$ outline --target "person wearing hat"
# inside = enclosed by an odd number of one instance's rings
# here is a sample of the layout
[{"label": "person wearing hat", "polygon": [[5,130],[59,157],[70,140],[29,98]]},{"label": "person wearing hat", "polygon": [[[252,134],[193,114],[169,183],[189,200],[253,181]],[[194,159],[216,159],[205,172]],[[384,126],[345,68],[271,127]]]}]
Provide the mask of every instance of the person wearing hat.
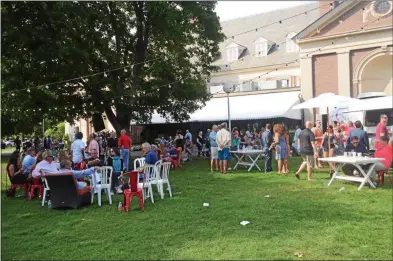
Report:
[{"label": "person wearing hat", "polygon": [[35,148],[31,147],[27,149],[27,154],[24,158],[22,162],[22,166],[23,172],[25,175],[28,175],[36,163],[36,161],[35,157],[36,153]]},{"label": "person wearing hat", "polygon": [[59,172],[57,171],[61,168],[60,167],[59,163],[54,162],[53,159],[53,155],[51,151],[49,150],[47,150],[43,152],[43,160],[37,164],[32,173],[32,176],[35,178],[41,176],[41,170],[45,171],[46,172]]}]

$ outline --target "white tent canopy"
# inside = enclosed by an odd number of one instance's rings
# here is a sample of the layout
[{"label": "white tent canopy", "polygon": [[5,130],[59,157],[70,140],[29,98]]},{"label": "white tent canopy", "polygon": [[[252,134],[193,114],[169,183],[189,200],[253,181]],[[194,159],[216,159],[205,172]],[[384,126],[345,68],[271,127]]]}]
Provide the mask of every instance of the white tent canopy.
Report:
[{"label": "white tent canopy", "polygon": [[332,93],[324,93],[318,96],[293,107],[295,109],[303,109],[320,108],[327,107],[334,108],[332,107],[343,108],[347,108],[350,106],[364,106],[365,102],[362,100],[352,98],[344,96],[336,95]]},{"label": "white tent canopy", "polygon": [[362,106],[354,105],[348,107],[348,112],[363,111],[371,110],[388,109],[392,109],[393,107],[393,96],[386,96],[384,97],[370,98],[362,100],[366,104]]},{"label": "white tent canopy", "polygon": [[[229,97],[230,103],[231,120],[263,119],[282,117],[301,120],[301,115],[300,111],[292,110],[292,106],[293,106],[299,103],[299,91],[294,91],[292,92],[286,92],[263,94],[236,96]],[[227,101],[227,97],[221,98],[214,98],[208,101],[202,109],[196,111],[190,115],[189,122],[198,121],[224,121],[228,119]],[[155,113],[152,117],[152,123],[167,123],[166,119]]]}]

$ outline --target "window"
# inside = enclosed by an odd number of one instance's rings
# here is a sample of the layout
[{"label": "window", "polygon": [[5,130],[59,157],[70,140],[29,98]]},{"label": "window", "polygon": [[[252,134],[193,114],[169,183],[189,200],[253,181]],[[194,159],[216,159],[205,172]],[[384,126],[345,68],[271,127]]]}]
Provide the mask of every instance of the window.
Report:
[{"label": "window", "polygon": [[390,12],[391,7],[392,5],[390,1],[384,0],[380,0],[382,1],[377,1],[374,5],[374,9],[377,14],[381,15],[385,15]]},{"label": "window", "polygon": [[281,80],[281,86],[282,88],[286,88],[289,87],[289,80],[285,79],[286,80]]},{"label": "window", "polygon": [[238,60],[238,48],[236,47],[231,47],[233,48],[228,48],[227,51],[227,57],[228,61],[233,61]]},{"label": "window", "polygon": [[210,93],[212,94],[216,94],[222,92],[223,92],[223,85],[218,85],[216,86],[211,86],[210,89]]},{"label": "window", "polygon": [[266,42],[264,43],[256,43],[255,45],[255,49],[256,57],[268,56],[267,55],[267,44]]},{"label": "window", "polygon": [[292,38],[297,34],[293,32],[292,32],[287,35],[286,44],[286,52],[289,53],[294,52],[298,52],[299,50],[299,46],[290,38]]}]

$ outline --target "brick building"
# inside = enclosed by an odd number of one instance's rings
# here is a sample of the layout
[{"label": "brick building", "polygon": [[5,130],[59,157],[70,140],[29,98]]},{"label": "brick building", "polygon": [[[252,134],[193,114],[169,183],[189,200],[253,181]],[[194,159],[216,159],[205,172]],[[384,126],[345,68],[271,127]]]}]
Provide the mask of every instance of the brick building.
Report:
[{"label": "brick building", "polygon": [[[302,83],[301,88],[302,96],[306,100],[326,92],[332,92],[343,96],[357,97],[360,93],[371,92],[384,92],[388,95],[392,95],[392,56],[393,52],[392,43],[392,1],[382,0],[378,1],[331,1],[331,6],[324,6],[320,8],[321,17],[307,27],[294,37],[300,47],[301,62],[300,66]],[[307,119],[320,118],[322,113],[309,110],[306,114]],[[319,5],[323,6],[326,2],[321,1]]]}]

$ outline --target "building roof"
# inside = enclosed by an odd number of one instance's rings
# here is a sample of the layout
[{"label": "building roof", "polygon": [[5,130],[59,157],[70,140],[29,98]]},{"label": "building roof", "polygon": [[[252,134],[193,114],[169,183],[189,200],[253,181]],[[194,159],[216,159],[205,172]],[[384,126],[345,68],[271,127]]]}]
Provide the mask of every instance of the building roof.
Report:
[{"label": "building roof", "polygon": [[[286,53],[286,45],[281,43],[285,42],[287,35],[292,32],[298,33],[314,21],[319,18],[319,2],[312,2],[307,4],[289,8],[277,10],[256,15],[225,21],[221,23],[223,33],[228,37],[230,37],[244,32],[250,30],[270,24],[279,20],[287,18],[306,11],[308,16],[302,15],[282,22],[282,24],[276,23],[269,26],[234,37],[234,39],[230,38],[224,41],[219,45],[221,56],[213,64],[219,66],[222,72],[229,70],[237,70],[249,68],[269,66],[277,64],[282,64],[294,61],[299,57],[299,53]],[[227,53],[226,45],[231,42],[235,42],[247,48],[239,57],[239,61],[231,62],[227,62]],[[265,38],[270,43],[274,43],[269,50],[268,55],[263,57],[255,57],[255,46],[254,41],[260,37]],[[282,45],[278,49],[276,44]],[[229,63],[230,65],[226,67]]]},{"label": "building roof", "polygon": [[313,33],[317,28],[321,29],[328,24],[329,21],[339,14],[344,12],[351,8],[360,3],[360,1],[341,1],[338,6],[323,15],[318,19],[317,19],[312,23],[299,32],[294,38],[299,38],[297,39],[302,40],[304,39],[309,35]]}]

